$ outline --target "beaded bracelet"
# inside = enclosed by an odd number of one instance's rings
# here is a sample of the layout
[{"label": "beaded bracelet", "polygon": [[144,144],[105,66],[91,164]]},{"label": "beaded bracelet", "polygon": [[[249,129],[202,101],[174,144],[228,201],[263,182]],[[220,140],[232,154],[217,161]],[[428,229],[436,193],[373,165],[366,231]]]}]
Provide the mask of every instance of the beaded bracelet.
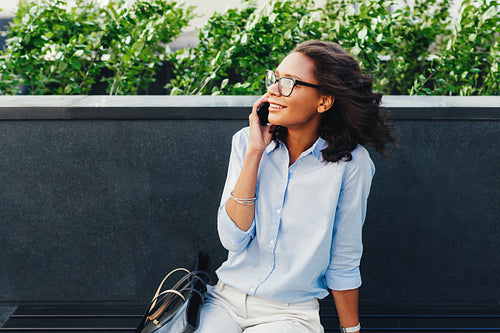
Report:
[{"label": "beaded bracelet", "polygon": [[257,197],[254,197],[246,199],[242,199],[234,197],[232,191],[229,197],[238,203],[244,205],[249,206],[254,205],[256,198]]}]

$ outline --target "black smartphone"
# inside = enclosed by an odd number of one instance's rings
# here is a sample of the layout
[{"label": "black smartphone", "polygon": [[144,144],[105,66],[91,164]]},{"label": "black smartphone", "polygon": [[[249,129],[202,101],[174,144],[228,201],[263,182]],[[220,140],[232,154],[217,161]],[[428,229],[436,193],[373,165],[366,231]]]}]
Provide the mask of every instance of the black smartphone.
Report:
[{"label": "black smartphone", "polygon": [[257,110],[257,114],[259,118],[260,123],[263,127],[264,126],[268,124],[269,105],[271,104],[268,102],[266,102],[259,106]]}]

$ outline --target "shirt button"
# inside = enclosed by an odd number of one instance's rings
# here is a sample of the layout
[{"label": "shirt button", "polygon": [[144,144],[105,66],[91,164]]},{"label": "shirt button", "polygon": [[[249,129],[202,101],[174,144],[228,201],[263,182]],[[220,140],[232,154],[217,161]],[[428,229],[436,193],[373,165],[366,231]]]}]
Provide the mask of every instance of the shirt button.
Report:
[{"label": "shirt button", "polygon": [[272,239],[270,242],[271,245],[274,245],[275,243],[274,239],[273,241]]},{"label": "shirt button", "polygon": [[252,293],[256,292],[255,291],[255,288],[251,288],[250,291]]},{"label": "shirt button", "polygon": [[277,214],[280,214],[281,212],[280,208],[279,210],[278,208],[276,211]]}]

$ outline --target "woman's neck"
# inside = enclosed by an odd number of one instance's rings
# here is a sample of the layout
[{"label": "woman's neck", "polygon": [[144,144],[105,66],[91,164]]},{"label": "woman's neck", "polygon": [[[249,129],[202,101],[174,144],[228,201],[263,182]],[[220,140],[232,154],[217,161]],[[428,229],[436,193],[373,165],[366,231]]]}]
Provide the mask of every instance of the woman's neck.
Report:
[{"label": "woman's neck", "polygon": [[310,132],[298,131],[298,132],[288,129],[286,140],[286,145],[289,152],[289,167],[296,162],[296,161],[303,152],[311,147],[317,140],[320,135],[315,132]]}]

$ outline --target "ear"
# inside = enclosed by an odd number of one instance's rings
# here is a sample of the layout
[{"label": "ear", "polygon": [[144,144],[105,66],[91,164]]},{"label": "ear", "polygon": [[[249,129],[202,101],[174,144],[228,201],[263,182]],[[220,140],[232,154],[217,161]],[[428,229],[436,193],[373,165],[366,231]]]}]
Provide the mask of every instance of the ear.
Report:
[{"label": "ear", "polygon": [[335,97],[331,96],[322,96],[321,99],[319,106],[318,104],[317,112],[319,113],[323,113],[327,111],[331,108],[334,103],[335,99]]}]

